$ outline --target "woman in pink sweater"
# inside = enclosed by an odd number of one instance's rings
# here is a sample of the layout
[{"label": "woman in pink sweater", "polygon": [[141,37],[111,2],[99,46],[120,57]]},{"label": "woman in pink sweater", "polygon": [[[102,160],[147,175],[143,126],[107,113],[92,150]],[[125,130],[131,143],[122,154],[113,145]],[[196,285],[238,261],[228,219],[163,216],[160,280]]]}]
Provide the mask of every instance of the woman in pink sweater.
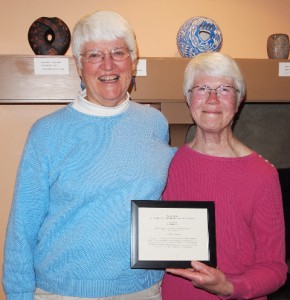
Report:
[{"label": "woman in pink sweater", "polygon": [[232,128],[233,119],[246,92],[245,82],[238,66],[232,58],[217,52],[199,54],[191,60],[186,68],[183,89],[196,129],[193,140],[178,150],[171,164],[168,181],[163,197],[165,201],[182,200],[215,201],[217,268],[213,268],[200,262],[192,261],[192,269],[168,269],[163,281],[162,288],[163,300],[258,299],[267,299],[267,295],[273,292],[283,285],[286,279],[287,267],[285,260],[285,230],[281,192],[277,170],[266,160],[242,143],[233,135]]}]

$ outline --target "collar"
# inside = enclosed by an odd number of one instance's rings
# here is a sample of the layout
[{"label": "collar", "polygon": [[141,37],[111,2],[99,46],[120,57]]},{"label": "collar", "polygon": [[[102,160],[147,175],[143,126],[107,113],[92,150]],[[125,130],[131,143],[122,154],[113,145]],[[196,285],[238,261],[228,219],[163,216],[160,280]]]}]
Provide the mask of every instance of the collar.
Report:
[{"label": "collar", "polygon": [[126,98],[120,105],[113,107],[108,107],[100,105],[95,104],[85,99],[86,93],[86,92],[85,88],[82,92],[81,90],[78,95],[74,101],[72,105],[73,108],[80,112],[91,115],[96,116],[112,116],[117,115],[128,109],[130,98],[130,96],[128,92],[127,93]]}]

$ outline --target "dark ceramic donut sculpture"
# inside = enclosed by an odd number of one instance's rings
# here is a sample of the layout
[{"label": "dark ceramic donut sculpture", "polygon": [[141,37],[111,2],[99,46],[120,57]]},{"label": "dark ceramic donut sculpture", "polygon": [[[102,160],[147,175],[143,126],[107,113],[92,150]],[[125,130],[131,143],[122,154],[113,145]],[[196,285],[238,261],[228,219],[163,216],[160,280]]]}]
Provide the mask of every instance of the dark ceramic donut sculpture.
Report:
[{"label": "dark ceramic donut sculpture", "polygon": [[46,17],[42,17],[33,22],[29,29],[28,36],[29,43],[33,51],[37,55],[64,55],[68,49],[70,45],[71,37],[70,31],[67,25],[60,19],[56,17],[50,18]]}]

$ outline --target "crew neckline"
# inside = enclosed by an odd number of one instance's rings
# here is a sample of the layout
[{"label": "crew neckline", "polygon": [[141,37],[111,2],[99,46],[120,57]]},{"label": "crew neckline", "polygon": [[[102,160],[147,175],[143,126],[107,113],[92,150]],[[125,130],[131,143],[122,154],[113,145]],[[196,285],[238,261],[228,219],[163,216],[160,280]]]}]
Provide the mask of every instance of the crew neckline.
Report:
[{"label": "crew neckline", "polygon": [[190,151],[196,155],[202,157],[200,158],[204,158],[214,160],[226,160],[230,161],[243,160],[253,157],[257,155],[258,154],[254,151],[244,156],[236,157],[218,156],[216,156],[208,154],[203,153],[191,148],[188,144],[184,144],[183,147],[189,151]]}]

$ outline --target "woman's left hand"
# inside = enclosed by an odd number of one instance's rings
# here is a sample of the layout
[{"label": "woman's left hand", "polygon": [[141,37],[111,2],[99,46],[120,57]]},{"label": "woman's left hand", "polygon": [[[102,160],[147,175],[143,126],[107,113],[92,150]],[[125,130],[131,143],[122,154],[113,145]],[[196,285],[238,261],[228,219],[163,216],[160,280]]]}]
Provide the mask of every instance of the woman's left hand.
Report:
[{"label": "woman's left hand", "polygon": [[230,296],[233,291],[233,287],[231,283],[227,279],[224,273],[223,273],[217,269],[208,266],[200,262],[196,261],[191,261],[192,269],[173,269],[169,268],[165,270],[170,273],[181,276],[188,279],[192,281],[192,284],[196,287],[203,289],[211,293],[223,296]]}]

